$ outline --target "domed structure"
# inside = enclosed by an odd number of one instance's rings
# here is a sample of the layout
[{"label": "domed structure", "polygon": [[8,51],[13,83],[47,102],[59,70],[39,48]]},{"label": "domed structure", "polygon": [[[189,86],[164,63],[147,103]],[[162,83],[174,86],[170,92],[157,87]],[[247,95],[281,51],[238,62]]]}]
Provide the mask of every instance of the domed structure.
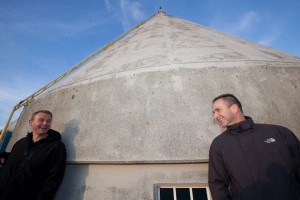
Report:
[{"label": "domed structure", "polygon": [[293,112],[300,108],[300,58],[283,52],[220,32],[189,21],[170,16],[161,11],[144,24],[121,39],[61,82],[50,91],[26,106],[20,116],[8,149],[30,129],[27,122],[34,111],[41,109],[51,110],[54,116],[52,128],[61,132],[68,153],[66,174],[56,199],[157,199],[170,190],[164,188],[207,188],[208,151],[211,141],[222,131],[213,121],[211,111],[211,102],[214,97],[224,93],[233,93],[242,101],[245,114],[253,117],[254,121],[284,125],[300,136],[300,112]]}]

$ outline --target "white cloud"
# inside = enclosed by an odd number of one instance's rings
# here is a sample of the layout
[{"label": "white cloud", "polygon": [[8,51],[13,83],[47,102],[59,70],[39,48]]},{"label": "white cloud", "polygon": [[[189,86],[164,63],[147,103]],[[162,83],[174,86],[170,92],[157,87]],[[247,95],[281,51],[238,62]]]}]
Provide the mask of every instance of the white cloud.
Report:
[{"label": "white cloud", "polygon": [[105,5],[106,9],[108,12],[112,12],[113,10],[113,8],[109,1],[110,0],[104,0]]},{"label": "white cloud", "polygon": [[270,30],[263,36],[258,40],[258,44],[259,43],[263,45],[272,46],[273,43],[279,38],[280,38],[282,31],[281,29],[277,29],[275,30]]},{"label": "white cloud", "polygon": [[115,1],[103,0],[105,5],[106,10],[114,15],[118,21],[122,24],[123,30],[126,31],[137,23],[145,19],[145,14],[142,10],[142,5],[141,3],[137,1],[125,0],[118,0],[119,5],[118,6],[114,5]]},{"label": "white cloud", "polygon": [[274,41],[275,41],[277,37],[275,36],[270,37],[272,36],[267,36],[269,37],[264,37],[260,39],[261,40],[257,42],[263,45],[270,46],[271,46],[273,42]]},{"label": "white cloud", "polygon": [[138,22],[144,19],[145,18],[145,14],[144,13],[141,9],[141,4],[138,2],[131,2],[127,0],[120,0],[120,6],[122,14],[122,20],[121,22],[123,26],[124,30],[125,30],[129,29],[132,25],[131,21],[133,20],[136,22]]},{"label": "white cloud", "polygon": [[228,32],[233,34],[236,35],[240,35],[244,33],[250,33],[254,31],[258,25],[258,23],[260,20],[258,14],[252,11],[248,11],[250,12],[245,13],[240,17],[238,21],[231,23],[232,24],[228,26]]},{"label": "white cloud", "polygon": [[253,24],[255,27],[255,24],[259,21],[259,17],[258,17],[257,13],[256,13],[252,11],[245,13],[242,17],[238,24],[237,25],[238,27],[237,28],[242,31],[245,30],[249,29],[253,27]]},{"label": "white cloud", "polygon": [[224,19],[222,16],[227,14],[221,13],[216,13],[216,15],[212,21],[210,25],[212,27],[234,35],[240,35],[244,33],[250,33],[256,30],[260,21],[259,15],[255,12],[253,11],[249,11],[239,16],[237,20],[231,20],[229,21]]},{"label": "white cloud", "polygon": [[284,17],[279,17],[281,18],[271,16],[267,16],[265,20],[263,25],[264,27],[264,29],[260,31],[260,37],[258,37],[257,41],[261,44],[269,46],[271,46],[281,37],[283,32],[285,31],[286,23],[286,18]]},{"label": "white cloud", "polygon": [[141,4],[136,2],[133,2],[131,5],[132,12],[132,16],[134,20],[139,21],[143,20],[145,16],[145,14],[141,11],[140,6],[141,8]]},{"label": "white cloud", "polygon": [[244,13],[237,18],[237,20],[229,20],[222,17],[227,15],[223,13],[216,13],[210,25],[212,27],[217,29],[246,39],[246,38],[252,41],[259,43],[263,45],[270,46],[274,45],[277,41],[281,39],[282,35],[285,31],[285,27],[287,26],[287,18],[281,15],[275,16],[267,12],[263,13],[264,12],[258,13],[254,11],[249,11]]}]

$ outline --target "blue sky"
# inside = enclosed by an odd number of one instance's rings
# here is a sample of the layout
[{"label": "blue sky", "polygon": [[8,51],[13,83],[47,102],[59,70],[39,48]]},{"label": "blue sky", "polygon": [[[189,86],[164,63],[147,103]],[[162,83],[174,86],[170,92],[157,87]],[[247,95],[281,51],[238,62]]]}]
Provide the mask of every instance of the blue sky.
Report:
[{"label": "blue sky", "polygon": [[[49,1],[37,0],[28,0],[24,1],[16,0],[0,0],[0,127],[3,127],[14,105],[33,93],[99,48],[139,22],[156,12],[161,5],[165,12],[173,16],[191,21],[252,41],[285,51],[289,53],[300,57],[300,0],[294,0],[194,0],[115,0],[53,0]],[[13,116],[15,120],[20,111]]]}]

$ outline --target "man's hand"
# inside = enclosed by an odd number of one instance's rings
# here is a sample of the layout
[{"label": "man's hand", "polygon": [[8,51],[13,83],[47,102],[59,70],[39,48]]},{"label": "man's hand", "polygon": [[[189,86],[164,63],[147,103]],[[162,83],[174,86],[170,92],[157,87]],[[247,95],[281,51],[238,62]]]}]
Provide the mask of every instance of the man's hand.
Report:
[{"label": "man's hand", "polygon": [[3,153],[0,153],[0,167],[3,167],[6,163],[7,158],[8,158],[10,153],[5,152],[1,152]]},{"label": "man's hand", "polygon": [[5,159],[4,158],[0,158],[0,167],[3,167],[5,164]]}]

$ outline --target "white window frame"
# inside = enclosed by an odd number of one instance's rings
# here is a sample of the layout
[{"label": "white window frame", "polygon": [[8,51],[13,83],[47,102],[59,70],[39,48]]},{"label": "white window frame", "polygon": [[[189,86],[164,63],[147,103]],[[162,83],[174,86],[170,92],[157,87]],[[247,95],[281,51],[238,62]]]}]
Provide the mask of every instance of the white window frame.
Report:
[{"label": "white window frame", "polygon": [[190,200],[194,200],[193,198],[193,194],[192,189],[195,188],[205,188],[206,190],[207,196],[207,200],[212,200],[211,194],[207,183],[189,183],[183,184],[185,183],[180,184],[164,183],[159,184],[158,182],[158,184],[154,184],[154,194],[155,200],[160,200],[160,188],[172,188],[173,190],[173,192],[174,200],[177,200],[176,193],[176,189],[179,188],[189,188],[190,194]]}]

